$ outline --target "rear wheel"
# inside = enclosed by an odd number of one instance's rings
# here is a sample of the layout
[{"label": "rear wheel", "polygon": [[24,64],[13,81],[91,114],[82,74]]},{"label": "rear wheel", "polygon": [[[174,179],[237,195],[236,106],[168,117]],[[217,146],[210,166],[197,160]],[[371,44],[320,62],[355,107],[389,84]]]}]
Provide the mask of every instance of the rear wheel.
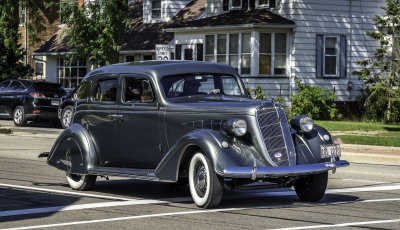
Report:
[{"label": "rear wheel", "polygon": [[325,173],[318,174],[314,174],[297,180],[294,186],[297,195],[302,201],[313,202],[319,201],[324,195],[326,190],[328,179],[328,172],[323,172]]},{"label": "rear wheel", "polygon": [[26,122],[25,117],[24,110],[23,106],[18,106],[14,109],[13,114],[13,120],[15,125],[18,126],[23,126]]},{"label": "rear wheel", "polygon": [[61,117],[61,124],[64,129],[69,127],[71,125],[73,113],[73,106],[69,105],[62,110]]},{"label": "rear wheel", "polygon": [[190,162],[189,169],[189,185],[191,194],[194,201],[198,207],[207,208],[211,208],[216,206],[220,203],[223,193],[223,178],[219,177],[214,171],[213,166],[210,160],[202,153],[198,151],[192,158]]},{"label": "rear wheel", "polygon": [[94,187],[96,179],[96,176],[90,175],[83,175],[68,173],[67,171],[66,175],[69,186],[73,189],[82,191],[89,190]]}]

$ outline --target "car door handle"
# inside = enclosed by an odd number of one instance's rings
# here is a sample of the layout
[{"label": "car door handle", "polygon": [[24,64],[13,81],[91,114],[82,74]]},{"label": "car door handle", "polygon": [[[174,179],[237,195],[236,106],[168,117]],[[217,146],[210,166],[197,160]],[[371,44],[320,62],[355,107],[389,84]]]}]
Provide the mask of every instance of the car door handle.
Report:
[{"label": "car door handle", "polygon": [[116,114],[111,114],[113,115],[108,115],[108,117],[115,118],[122,118],[123,116],[124,115]]}]

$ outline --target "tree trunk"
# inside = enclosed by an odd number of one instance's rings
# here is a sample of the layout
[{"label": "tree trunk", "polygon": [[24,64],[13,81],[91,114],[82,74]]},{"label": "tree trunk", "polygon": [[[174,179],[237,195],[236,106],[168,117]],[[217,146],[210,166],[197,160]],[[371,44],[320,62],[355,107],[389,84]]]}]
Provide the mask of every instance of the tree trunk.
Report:
[{"label": "tree trunk", "polygon": [[387,110],[386,123],[389,123],[391,116],[391,112],[392,102],[389,98]]}]

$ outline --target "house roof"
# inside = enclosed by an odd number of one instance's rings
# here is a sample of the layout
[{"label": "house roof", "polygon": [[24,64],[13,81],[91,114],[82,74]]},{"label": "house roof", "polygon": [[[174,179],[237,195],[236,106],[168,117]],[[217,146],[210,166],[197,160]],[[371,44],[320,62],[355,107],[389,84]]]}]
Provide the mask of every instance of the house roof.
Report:
[{"label": "house roof", "polygon": [[246,25],[295,25],[295,22],[279,15],[273,13],[266,9],[256,9],[252,10],[235,10],[227,12],[227,13],[205,18],[197,20],[176,22],[168,26],[167,29],[172,30],[175,28],[196,27],[212,27],[223,26]]}]

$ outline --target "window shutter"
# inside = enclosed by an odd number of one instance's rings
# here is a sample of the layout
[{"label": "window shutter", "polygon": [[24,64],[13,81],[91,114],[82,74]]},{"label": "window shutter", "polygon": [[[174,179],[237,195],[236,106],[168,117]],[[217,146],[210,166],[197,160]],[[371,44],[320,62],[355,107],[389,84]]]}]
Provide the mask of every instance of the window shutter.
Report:
[{"label": "window shutter", "polygon": [[248,0],[242,0],[242,9],[244,10],[248,10]]},{"label": "window shutter", "polygon": [[249,0],[249,9],[251,10],[255,9],[255,0]]},{"label": "window shutter", "polygon": [[229,0],[223,0],[223,11],[229,11]]},{"label": "window shutter", "polygon": [[176,46],[175,44],[175,60],[181,60],[181,50],[182,46],[181,44],[177,44]]},{"label": "window shutter", "polygon": [[270,0],[269,3],[269,7],[272,8],[276,7],[276,0]]},{"label": "window shutter", "polygon": [[323,75],[323,42],[324,36],[320,34],[317,34],[316,39],[316,77],[322,77]]},{"label": "window shutter", "polygon": [[341,35],[340,38],[340,54],[339,65],[340,63],[339,70],[340,76],[341,78],[345,78],[347,74],[347,51],[346,40],[347,40],[345,35]]},{"label": "window shutter", "polygon": [[201,43],[197,44],[196,45],[197,61],[203,61],[203,44]]}]

